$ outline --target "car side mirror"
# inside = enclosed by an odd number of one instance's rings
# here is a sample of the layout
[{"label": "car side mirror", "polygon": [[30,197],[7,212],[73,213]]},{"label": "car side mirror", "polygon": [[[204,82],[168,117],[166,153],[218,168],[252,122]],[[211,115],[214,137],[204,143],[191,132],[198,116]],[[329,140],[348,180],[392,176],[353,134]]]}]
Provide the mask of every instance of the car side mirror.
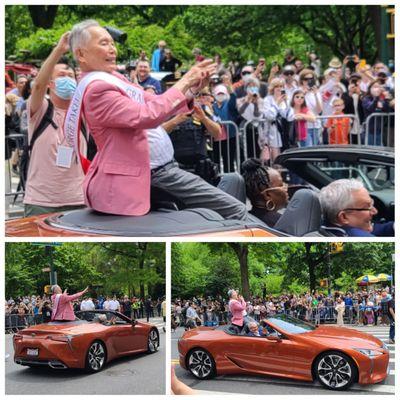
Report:
[{"label": "car side mirror", "polygon": [[132,320],[131,323],[132,327],[136,326],[137,322],[136,320]]},{"label": "car side mirror", "polygon": [[266,336],[266,339],[270,341],[277,342],[282,342],[282,341],[281,337],[280,337],[276,335],[270,335]]}]

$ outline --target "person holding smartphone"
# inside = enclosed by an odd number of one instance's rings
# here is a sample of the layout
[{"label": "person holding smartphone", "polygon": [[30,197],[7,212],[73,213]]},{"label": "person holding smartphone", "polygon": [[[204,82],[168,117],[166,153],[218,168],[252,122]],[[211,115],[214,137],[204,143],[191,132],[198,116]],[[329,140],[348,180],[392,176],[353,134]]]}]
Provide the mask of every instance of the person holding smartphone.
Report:
[{"label": "person holding smartphone", "polygon": [[283,124],[279,123],[283,121],[290,122],[294,120],[293,110],[288,101],[288,95],[285,89],[285,81],[282,79],[276,78],[271,81],[269,88],[269,95],[264,99],[263,110],[263,114],[266,120],[266,128],[263,132],[263,136],[259,138],[261,146],[268,146],[270,151],[270,160],[271,166],[278,155],[279,155],[283,142],[282,138],[285,139],[285,133],[280,130]]},{"label": "person holding smartphone", "polygon": [[[316,76],[314,72],[310,69],[304,69],[299,76],[299,85],[304,94],[307,107],[312,114],[316,116],[321,115],[323,109],[322,106],[322,98],[320,93],[318,89]],[[307,121],[307,135],[310,139],[312,145],[318,145],[319,141],[321,126],[321,121],[317,119],[314,121]]]}]

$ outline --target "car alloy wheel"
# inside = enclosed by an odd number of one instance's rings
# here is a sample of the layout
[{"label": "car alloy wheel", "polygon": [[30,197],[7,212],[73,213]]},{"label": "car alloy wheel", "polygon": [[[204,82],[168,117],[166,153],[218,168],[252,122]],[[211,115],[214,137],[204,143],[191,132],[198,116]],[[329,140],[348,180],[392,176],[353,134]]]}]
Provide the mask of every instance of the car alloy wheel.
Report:
[{"label": "car alloy wheel", "polygon": [[210,354],[204,350],[200,349],[192,351],[188,359],[188,368],[193,375],[197,378],[201,379],[205,379],[209,378],[213,376],[215,372],[215,365],[213,360]]},{"label": "car alloy wheel", "polygon": [[343,390],[349,387],[353,383],[355,376],[355,370],[350,359],[346,356],[344,354],[331,352],[323,355],[317,362],[317,375],[319,380],[322,384],[330,389],[337,390]]},{"label": "car alloy wheel", "polygon": [[159,346],[159,337],[158,332],[154,329],[152,329],[149,334],[148,339],[148,351],[149,353],[153,353],[157,351]]},{"label": "car alloy wheel", "polygon": [[96,341],[91,344],[91,345],[88,351],[87,358],[87,366],[88,370],[92,372],[96,372],[100,371],[103,367],[105,363],[106,359],[106,354],[104,346],[101,342]]}]

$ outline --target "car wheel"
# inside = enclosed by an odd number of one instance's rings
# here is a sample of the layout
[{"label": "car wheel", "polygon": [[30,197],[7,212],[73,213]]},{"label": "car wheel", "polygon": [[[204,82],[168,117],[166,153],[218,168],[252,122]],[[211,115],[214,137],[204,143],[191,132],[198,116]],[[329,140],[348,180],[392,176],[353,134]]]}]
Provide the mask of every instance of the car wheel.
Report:
[{"label": "car wheel", "polygon": [[148,339],[148,353],[154,353],[158,351],[159,343],[159,335],[157,330],[153,329],[149,332]]},{"label": "car wheel", "polygon": [[203,349],[193,349],[189,354],[187,360],[187,366],[190,372],[197,378],[202,380],[205,379],[209,379],[215,376],[216,372],[215,362],[213,358],[210,353]]},{"label": "car wheel", "polygon": [[344,354],[339,352],[328,352],[319,356],[314,364],[314,372],[320,383],[329,389],[334,390],[344,390],[350,387],[356,379],[357,374],[357,370],[351,358]]},{"label": "car wheel", "polygon": [[86,370],[89,372],[99,372],[104,366],[106,362],[106,350],[104,344],[99,341],[94,341],[90,346],[87,353],[86,360]]}]

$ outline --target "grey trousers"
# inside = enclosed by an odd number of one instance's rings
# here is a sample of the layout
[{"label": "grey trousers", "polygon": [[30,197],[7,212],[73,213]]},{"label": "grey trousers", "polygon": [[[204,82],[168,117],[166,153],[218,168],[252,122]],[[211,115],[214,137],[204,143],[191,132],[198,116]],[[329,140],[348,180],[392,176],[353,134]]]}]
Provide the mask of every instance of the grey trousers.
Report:
[{"label": "grey trousers", "polygon": [[232,219],[245,220],[247,217],[247,212],[245,204],[219,189],[209,184],[198,176],[184,170],[180,169],[177,163],[173,162],[158,170],[152,173],[151,182],[152,187],[160,189],[170,194],[181,201],[187,208],[205,208],[210,209],[218,213],[225,219]]}]

